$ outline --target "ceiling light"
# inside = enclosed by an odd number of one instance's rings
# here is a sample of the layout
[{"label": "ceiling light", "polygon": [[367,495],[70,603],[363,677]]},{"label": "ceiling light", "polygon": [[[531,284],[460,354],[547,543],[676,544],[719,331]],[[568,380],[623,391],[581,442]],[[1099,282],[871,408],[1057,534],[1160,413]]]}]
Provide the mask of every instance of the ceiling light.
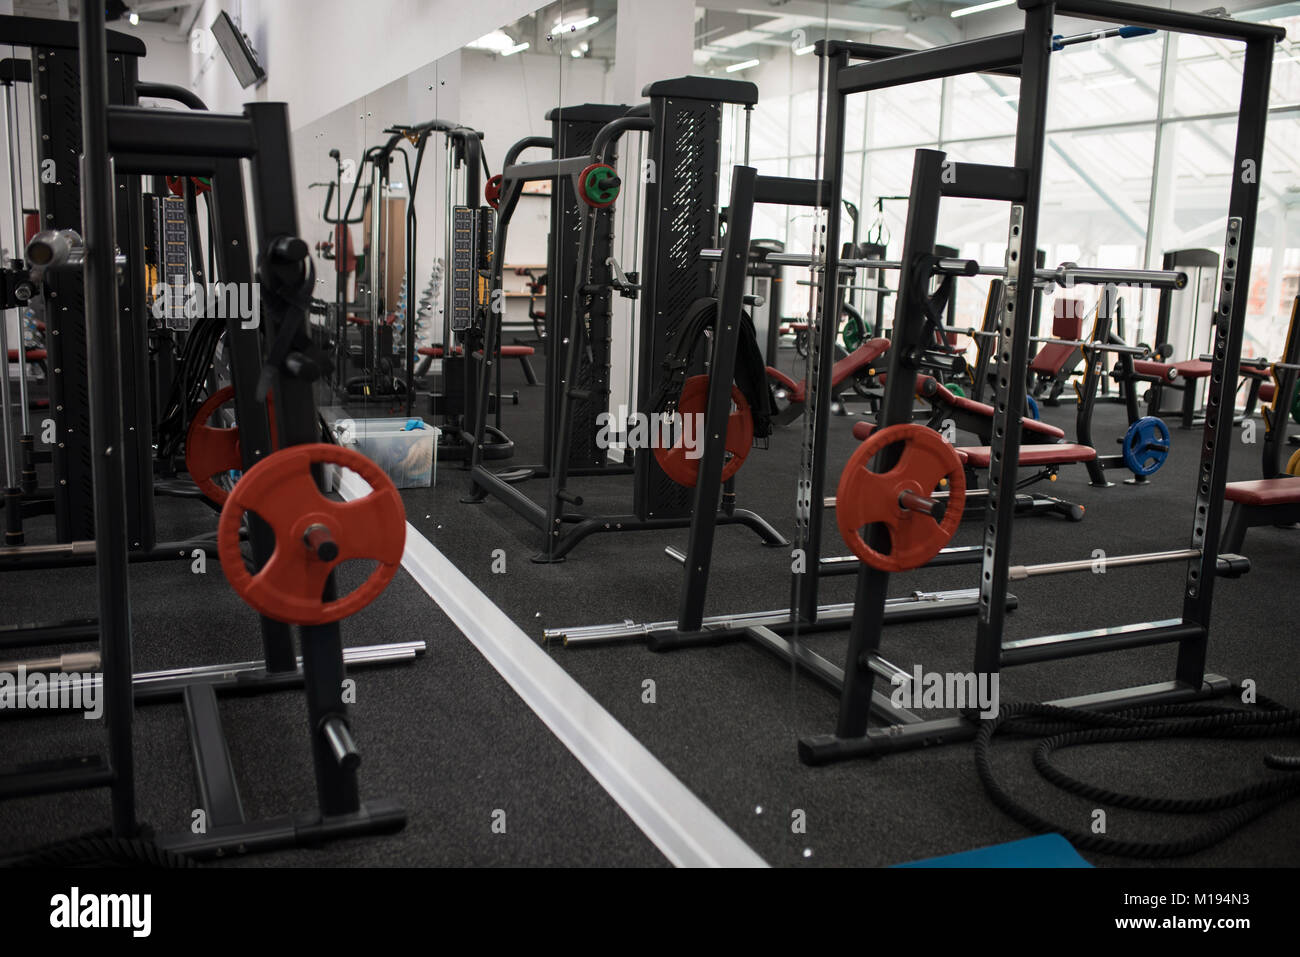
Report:
[{"label": "ceiling light", "polygon": [[734,73],[757,66],[761,63],[758,59],[751,59],[728,65],[725,69],[727,73]]},{"label": "ceiling light", "polygon": [[140,20],[139,14],[133,11],[129,13],[128,20],[131,26],[135,26],[139,24]]},{"label": "ceiling light", "polygon": [[571,58],[582,58],[583,54],[580,49],[574,49],[570,51]]},{"label": "ceiling light", "polygon": [[989,1],[952,11],[949,17],[957,18],[1013,4],[1017,0],[987,0]]},{"label": "ceiling light", "polygon": [[575,32],[590,27],[601,21],[599,16],[590,16],[585,18],[568,23],[557,21],[552,29],[551,33]]},{"label": "ceiling light", "polygon": [[513,45],[505,50],[500,51],[501,56],[509,56],[526,50],[530,47],[530,43],[526,41]]},{"label": "ceiling light", "polygon": [[515,41],[502,30],[496,30],[477,39],[466,45],[470,48],[500,53],[515,46]]},{"label": "ceiling light", "polygon": [[801,56],[813,52],[815,45],[813,44],[808,44],[808,45],[796,48],[793,51],[794,55]]}]

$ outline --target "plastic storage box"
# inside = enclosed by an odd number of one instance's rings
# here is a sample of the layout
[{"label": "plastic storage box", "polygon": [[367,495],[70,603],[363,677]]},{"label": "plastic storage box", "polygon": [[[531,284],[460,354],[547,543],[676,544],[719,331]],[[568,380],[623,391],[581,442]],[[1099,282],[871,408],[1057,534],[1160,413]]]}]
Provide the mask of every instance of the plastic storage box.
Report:
[{"label": "plastic storage box", "polygon": [[367,456],[386,472],[397,488],[429,487],[436,484],[437,449],[440,430],[426,423],[423,428],[407,429],[407,425],[411,420],[404,418],[353,419],[341,416],[330,423],[339,445],[352,448]]}]

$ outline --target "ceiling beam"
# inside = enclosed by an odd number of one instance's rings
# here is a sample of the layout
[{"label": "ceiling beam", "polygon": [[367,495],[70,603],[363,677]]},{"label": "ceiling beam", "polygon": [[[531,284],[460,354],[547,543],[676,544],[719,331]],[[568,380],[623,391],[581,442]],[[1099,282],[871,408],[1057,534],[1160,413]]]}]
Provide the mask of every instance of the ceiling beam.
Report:
[{"label": "ceiling beam", "polygon": [[910,28],[913,22],[905,11],[843,6],[832,7],[833,15],[828,15],[828,3],[812,0],[795,0],[772,7],[764,0],[697,0],[697,6],[704,9],[722,11],[758,17],[783,18],[802,18],[836,28],[866,31]]},{"label": "ceiling beam", "polygon": [[143,0],[143,2],[134,2],[128,3],[128,11],[141,14],[176,8],[185,8],[197,5],[202,0]]}]

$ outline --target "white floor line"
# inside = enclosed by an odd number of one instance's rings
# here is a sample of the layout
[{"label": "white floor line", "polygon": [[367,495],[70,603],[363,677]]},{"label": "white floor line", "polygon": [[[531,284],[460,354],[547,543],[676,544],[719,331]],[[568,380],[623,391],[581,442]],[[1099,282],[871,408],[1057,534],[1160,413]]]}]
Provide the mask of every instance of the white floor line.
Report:
[{"label": "white floor line", "polygon": [[[675,866],[765,867],[764,861],[567,673],[409,522],[403,567],[638,826],[648,838]],[[370,487],[354,473],[346,470],[339,491],[348,501],[366,494]]]}]

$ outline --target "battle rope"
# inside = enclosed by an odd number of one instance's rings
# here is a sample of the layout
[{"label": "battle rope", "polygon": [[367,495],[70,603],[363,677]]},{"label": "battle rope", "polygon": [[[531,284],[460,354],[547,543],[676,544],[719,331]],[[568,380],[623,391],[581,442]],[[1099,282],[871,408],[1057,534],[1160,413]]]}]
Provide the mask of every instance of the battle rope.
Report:
[{"label": "battle rope", "polygon": [[[1266,738],[1300,734],[1300,714],[1261,697],[1258,709],[1248,710],[1203,704],[1145,706],[1106,713],[1023,702],[1004,706],[997,717],[982,721],[974,744],[977,773],[988,795],[1001,810],[1034,832],[1059,832],[1077,848],[1125,857],[1156,859],[1185,856],[1208,848],[1283,803],[1300,796],[1300,775],[1290,774],[1265,779],[1235,790],[1201,798],[1156,798],[1112,790],[1084,782],[1064,772],[1051,762],[1054,751],[1082,745],[1175,738]],[[991,744],[998,732],[1042,736],[1033,753],[1033,765],[1044,778],[1063,791],[1118,808],[1170,814],[1200,814],[1227,810],[1207,829],[1182,840],[1163,842],[1121,840],[1059,826],[1019,802],[997,781],[992,768]],[[1300,758],[1268,755],[1263,763],[1271,769],[1300,771]]]},{"label": "battle rope", "polygon": [[194,860],[184,855],[161,848],[147,840],[114,838],[104,833],[95,833],[89,835],[58,842],[24,852],[17,856],[0,861],[0,867],[26,868],[71,867],[124,867],[193,868],[199,866]]},{"label": "battle rope", "polygon": [[[664,374],[660,387],[651,404],[652,413],[673,412],[682,391],[691,364],[706,330],[713,327],[717,313],[717,299],[706,297],[694,301],[678,326],[678,333],[662,363]],[[746,312],[741,313],[741,329],[734,379],[749,405],[753,418],[755,438],[765,438],[772,433],[772,418],[776,413],[776,406],[752,319]]]}]

